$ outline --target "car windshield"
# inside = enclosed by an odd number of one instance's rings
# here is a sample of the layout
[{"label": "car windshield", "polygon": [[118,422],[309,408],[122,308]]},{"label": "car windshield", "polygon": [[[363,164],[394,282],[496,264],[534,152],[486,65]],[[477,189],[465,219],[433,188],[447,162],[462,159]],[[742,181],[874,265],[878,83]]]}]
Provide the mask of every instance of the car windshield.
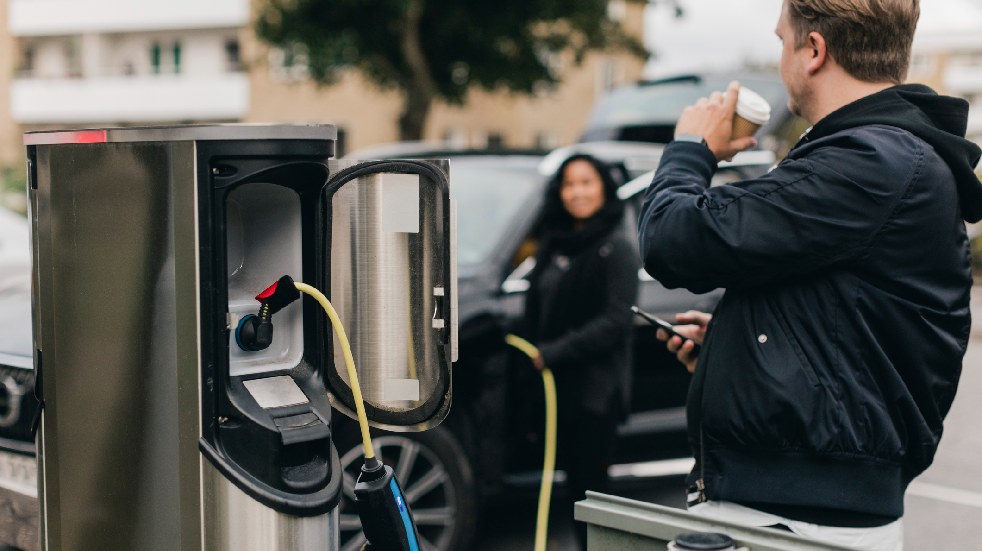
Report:
[{"label": "car windshield", "polygon": [[457,201],[457,251],[458,265],[464,267],[480,263],[498,243],[509,223],[540,189],[543,179],[536,169],[535,158],[529,157],[526,162],[515,163],[500,157],[484,157],[480,158],[451,158],[451,197]]},{"label": "car windshield", "polygon": [[[683,79],[654,84],[622,87],[613,91],[600,101],[592,114],[588,127],[593,128],[622,127],[639,124],[662,123],[674,124],[685,107],[692,104],[700,98],[709,96],[713,91],[725,90],[729,81],[729,77],[707,77],[696,80]],[[743,85],[757,92],[774,108],[780,105],[785,95],[783,84],[777,79],[744,78],[739,79]]]}]

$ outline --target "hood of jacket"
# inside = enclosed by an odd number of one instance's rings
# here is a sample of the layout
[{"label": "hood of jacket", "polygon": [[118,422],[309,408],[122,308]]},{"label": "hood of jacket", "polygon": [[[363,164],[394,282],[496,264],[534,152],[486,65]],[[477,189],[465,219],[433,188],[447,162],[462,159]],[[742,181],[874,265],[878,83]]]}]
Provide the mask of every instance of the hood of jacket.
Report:
[{"label": "hood of jacket", "polygon": [[816,123],[801,141],[806,142],[850,128],[878,124],[896,127],[910,132],[932,146],[950,168],[956,180],[963,219],[969,222],[976,222],[982,219],[982,184],[975,172],[982,151],[979,146],[965,138],[968,115],[968,103],[963,99],[939,95],[927,86],[916,84],[907,84],[894,86],[851,103],[835,111]]}]

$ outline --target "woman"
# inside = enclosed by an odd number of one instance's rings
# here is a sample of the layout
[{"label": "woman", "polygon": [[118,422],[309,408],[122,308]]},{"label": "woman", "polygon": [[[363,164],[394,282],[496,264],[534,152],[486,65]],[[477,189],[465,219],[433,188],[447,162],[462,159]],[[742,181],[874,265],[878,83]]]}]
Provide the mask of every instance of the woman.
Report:
[{"label": "woman", "polygon": [[[538,347],[540,354],[533,361],[539,370],[546,366],[555,373],[558,397],[558,452],[567,472],[571,501],[583,500],[586,490],[606,491],[608,483],[607,470],[613,450],[616,424],[627,410],[627,381],[630,371],[631,306],[636,299],[640,262],[636,246],[623,224],[624,205],[616,194],[616,185],[608,168],[591,156],[575,155],[565,161],[547,188],[544,207],[537,226],[536,236],[540,243],[526,301],[524,324],[526,336]],[[585,524],[577,523],[577,535],[585,549]]]}]

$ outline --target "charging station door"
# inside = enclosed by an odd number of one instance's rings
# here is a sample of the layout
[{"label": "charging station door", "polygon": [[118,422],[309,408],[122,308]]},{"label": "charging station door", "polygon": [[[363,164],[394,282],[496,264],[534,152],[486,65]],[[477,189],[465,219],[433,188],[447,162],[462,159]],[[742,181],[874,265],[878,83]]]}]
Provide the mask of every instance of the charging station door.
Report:
[{"label": "charging station door", "polygon": [[[329,219],[325,258],[331,298],[347,329],[369,420],[373,426],[395,431],[419,431],[438,425],[448,413],[451,400],[451,363],[456,360],[457,333],[455,228],[454,209],[449,196],[448,163],[444,161],[347,161],[331,162],[331,177],[325,189],[326,212]],[[333,406],[347,415],[355,417],[350,385],[339,343],[333,342],[333,361],[326,371]]]}]

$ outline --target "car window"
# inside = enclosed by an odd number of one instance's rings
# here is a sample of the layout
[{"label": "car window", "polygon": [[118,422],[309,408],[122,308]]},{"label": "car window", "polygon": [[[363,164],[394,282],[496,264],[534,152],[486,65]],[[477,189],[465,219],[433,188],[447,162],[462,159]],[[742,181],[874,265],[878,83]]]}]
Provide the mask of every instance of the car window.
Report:
[{"label": "car window", "polygon": [[451,163],[451,197],[457,201],[457,253],[458,265],[465,266],[481,263],[499,242],[509,223],[541,188],[542,178],[533,166],[514,166],[482,160],[477,162],[453,159]]},{"label": "car window", "polygon": [[22,367],[30,367],[32,363],[31,306],[29,232],[27,220],[22,216],[0,208],[0,364]]}]

